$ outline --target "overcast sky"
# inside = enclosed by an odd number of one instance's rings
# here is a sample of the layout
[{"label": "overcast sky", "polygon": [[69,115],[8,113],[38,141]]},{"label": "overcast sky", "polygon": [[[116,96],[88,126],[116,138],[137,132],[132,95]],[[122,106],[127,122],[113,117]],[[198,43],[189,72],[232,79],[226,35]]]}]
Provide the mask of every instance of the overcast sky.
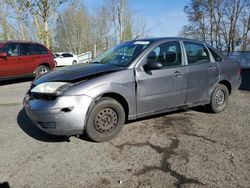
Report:
[{"label": "overcast sky", "polygon": [[[168,37],[173,36],[173,37],[178,35],[182,27],[187,23],[187,19],[185,14],[183,10],[185,5],[187,5],[191,0],[129,0],[129,7],[135,12],[139,15],[145,17],[150,33],[154,37]],[[96,7],[100,6],[103,2],[103,0],[84,0],[84,3],[92,13]]]}]

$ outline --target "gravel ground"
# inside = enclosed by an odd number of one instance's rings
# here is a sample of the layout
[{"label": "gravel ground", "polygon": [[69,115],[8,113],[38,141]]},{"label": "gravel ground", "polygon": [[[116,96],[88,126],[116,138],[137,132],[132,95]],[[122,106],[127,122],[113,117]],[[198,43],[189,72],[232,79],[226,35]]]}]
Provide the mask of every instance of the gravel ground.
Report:
[{"label": "gravel ground", "polygon": [[0,186],[21,188],[38,187],[164,187],[250,187],[250,91],[238,91],[231,96],[228,108],[222,114],[214,114],[206,113],[203,108],[197,108],[179,111],[152,117],[127,124],[119,135],[111,141],[104,143],[93,143],[84,136],[78,137],[59,137],[47,135],[33,126],[22,107],[22,99],[30,84],[30,82],[9,84],[0,86],[0,169]]}]

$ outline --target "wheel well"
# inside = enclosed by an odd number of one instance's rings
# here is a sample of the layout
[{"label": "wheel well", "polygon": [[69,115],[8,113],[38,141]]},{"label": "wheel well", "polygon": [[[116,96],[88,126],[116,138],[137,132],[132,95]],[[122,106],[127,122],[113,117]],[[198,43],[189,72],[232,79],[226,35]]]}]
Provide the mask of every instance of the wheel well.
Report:
[{"label": "wheel well", "polygon": [[48,63],[43,63],[38,66],[42,66],[41,65],[48,67],[50,70],[50,67]]},{"label": "wheel well", "polygon": [[116,93],[107,93],[103,95],[102,94],[101,98],[104,97],[109,97],[114,99],[121,104],[124,109],[125,113],[126,121],[128,120],[129,108],[127,100],[121,95]]},{"label": "wheel well", "polygon": [[226,81],[227,80],[223,80],[218,83],[224,85],[227,87],[227,88],[229,92],[230,95],[231,93],[231,86],[230,82]]}]

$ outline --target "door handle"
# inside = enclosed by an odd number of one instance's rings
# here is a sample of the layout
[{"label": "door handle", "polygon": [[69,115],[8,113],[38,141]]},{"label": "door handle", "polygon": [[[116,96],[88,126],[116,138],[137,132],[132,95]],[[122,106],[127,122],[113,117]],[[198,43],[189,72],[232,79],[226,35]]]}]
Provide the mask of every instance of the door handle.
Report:
[{"label": "door handle", "polygon": [[174,73],[176,77],[180,77],[181,75],[182,74],[178,71],[177,71]]},{"label": "door handle", "polygon": [[209,72],[215,71],[215,67],[211,66],[210,65],[208,70],[211,71]]}]

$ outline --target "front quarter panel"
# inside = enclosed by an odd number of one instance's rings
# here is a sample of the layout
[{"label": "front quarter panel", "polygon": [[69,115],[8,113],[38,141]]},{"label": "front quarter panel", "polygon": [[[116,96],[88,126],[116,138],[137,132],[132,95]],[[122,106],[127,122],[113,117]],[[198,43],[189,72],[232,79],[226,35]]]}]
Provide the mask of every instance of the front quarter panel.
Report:
[{"label": "front quarter panel", "polygon": [[126,69],[124,70],[111,73],[84,81],[76,85],[68,90],[64,93],[65,96],[70,95],[86,95],[92,98],[96,99],[105,94],[111,93],[115,93],[120,95],[125,98],[128,104],[129,110],[128,114],[131,119],[135,116],[136,112],[135,82],[133,69]]}]

